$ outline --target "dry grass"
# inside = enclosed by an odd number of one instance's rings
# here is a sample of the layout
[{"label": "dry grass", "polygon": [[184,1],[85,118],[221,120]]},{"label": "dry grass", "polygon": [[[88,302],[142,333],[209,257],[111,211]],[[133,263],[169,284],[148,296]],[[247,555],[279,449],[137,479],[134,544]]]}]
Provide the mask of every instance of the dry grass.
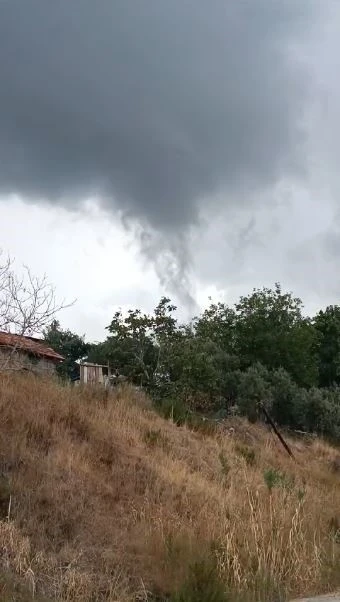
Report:
[{"label": "dry grass", "polygon": [[71,602],[164,600],[183,584],[193,563],[212,556],[216,560],[220,577],[235,597],[241,591],[243,600],[282,600],[289,596],[325,591],[340,584],[340,546],[339,542],[340,474],[332,470],[337,451],[321,441],[291,443],[298,462],[292,462],[265,428],[234,420],[234,435],[219,433],[207,435],[165,421],[152,411],[146,399],[128,390],[115,397],[105,398],[102,391],[67,387],[31,378],[4,379],[0,383],[0,469],[8,480],[11,494],[10,518],[4,512],[0,526],[1,571],[0,586],[7,587],[3,575],[21,576],[27,597],[21,599],[60,600]]}]

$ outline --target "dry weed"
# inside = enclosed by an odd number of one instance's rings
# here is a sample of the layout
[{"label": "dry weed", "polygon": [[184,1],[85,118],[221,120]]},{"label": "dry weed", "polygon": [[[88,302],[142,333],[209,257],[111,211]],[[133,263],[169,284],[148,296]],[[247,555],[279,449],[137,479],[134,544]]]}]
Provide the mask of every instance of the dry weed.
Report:
[{"label": "dry weed", "polygon": [[340,502],[340,475],[330,469],[337,455],[336,450],[319,440],[305,446],[302,442],[290,442],[298,461],[292,462],[265,428],[234,420],[232,437],[227,431],[207,436],[184,426],[178,427],[155,414],[145,398],[128,389],[107,397],[101,390],[75,388],[33,378],[3,378],[0,383],[0,409],[2,420],[0,431],[0,469],[9,481],[11,492],[11,519],[0,523],[1,570],[20,576],[31,593],[66,602],[129,602],[170,597],[185,584],[191,567],[209,557],[214,559],[220,578],[226,589],[258,601],[321,591],[340,584],[339,570],[340,544],[335,528]]}]

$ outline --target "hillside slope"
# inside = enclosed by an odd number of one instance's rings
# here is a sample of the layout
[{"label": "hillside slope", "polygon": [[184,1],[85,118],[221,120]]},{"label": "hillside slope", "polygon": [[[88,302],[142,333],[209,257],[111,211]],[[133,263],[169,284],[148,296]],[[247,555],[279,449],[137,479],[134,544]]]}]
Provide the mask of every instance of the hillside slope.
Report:
[{"label": "hillside slope", "polygon": [[67,387],[31,378],[3,378],[0,383],[0,470],[2,474],[0,486],[0,531],[2,599],[17,600],[7,582],[12,574],[21,579],[28,592],[42,596],[42,600],[129,602],[136,600],[208,600],[207,596],[175,593],[190,588],[196,562],[202,576],[212,557],[224,588],[232,593],[230,598],[213,597],[209,600],[236,599],[239,591],[242,599],[263,601],[326,591],[340,584],[340,472],[335,461],[337,451],[321,441],[308,442],[290,441],[297,462],[288,457],[268,430],[239,420],[233,422],[234,432],[221,432],[210,435],[176,426],[158,416],[144,397],[128,389],[116,397],[104,397],[103,392]]}]

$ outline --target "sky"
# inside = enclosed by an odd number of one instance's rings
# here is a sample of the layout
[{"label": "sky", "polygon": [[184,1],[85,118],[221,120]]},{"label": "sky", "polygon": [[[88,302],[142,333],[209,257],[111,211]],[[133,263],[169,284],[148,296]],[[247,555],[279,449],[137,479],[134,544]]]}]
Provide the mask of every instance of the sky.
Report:
[{"label": "sky", "polygon": [[16,259],[17,270],[25,262],[35,274],[46,273],[61,298],[78,300],[60,316],[62,324],[94,341],[105,337],[105,328],[117,308],[141,307],[150,312],[163,293],[168,295],[181,307],[180,316],[185,320],[207,304],[209,296],[232,303],[255,287],[273,286],[276,281],[302,298],[309,314],[326,305],[339,302],[340,212],[338,158],[340,154],[340,41],[340,3],[336,0],[144,0],[80,0],[51,2],[43,0],[0,0],[0,247]]}]

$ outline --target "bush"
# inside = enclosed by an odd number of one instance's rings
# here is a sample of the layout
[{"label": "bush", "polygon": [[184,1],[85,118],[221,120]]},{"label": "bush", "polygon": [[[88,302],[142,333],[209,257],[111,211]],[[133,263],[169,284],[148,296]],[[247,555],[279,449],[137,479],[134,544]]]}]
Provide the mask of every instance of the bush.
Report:
[{"label": "bush", "polygon": [[256,420],[258,415],[257,406],[259,402],[266,402],[270,404],[272,395],[271,388],[269,382],[269,373],[267,369],[260,364],[256,364],[248,368],[245,372],[241,374],[238,390],[238,396],[237,403],[242,414],[248,417],[249,420],[254,421]]},{"label": "bush", "polygon": [[230,602],[231,599],[226,591],[224,584],[221,581],[214,563],[210,560],[197,562],[190,566],[188,576],[182,587],[170,598],[169,602]]},{"label": "bush", "polygon": [[230,370],[225,373],[224,377],[223,388],[223,392],[224,396],[229,403],[233,403],[236,401],[238,394],[240,383],[242,379],[242,374],[241,370],[237,369],[235,370]]},{"label": "bush", "polygon": [[185,423],[189,415],[188,408],[181,399],[167,398],[157,403],[157,407],[159,411],[164,418],[173,420],[173,422],[179,426]]},{"label": "bush", "polygon": [[264,480],[270,493],[275,487],[280,487],[285,489],[291,492],[294,487],[294,478],[290,477],[274,468],[270,468],[264,471]]},{"label": "bush", "polygon": [[292,407],[292,422],[291,426],[310,432],[316,432],[326,437],[340,439],[340,406],[337,400],[337,392],[327,389],[312,388],[308,391],[301,388],[296,388],[294,403]]},{"label": "bush", "polygon": [[259,418],[258,406],[260,402],[264,403],[273,419],[278,425],[320,434],[333,440],[340,440],[340,387],[319,389],[315,387],[308,389],[298,386],[287,371],[282,368],[271,371],[258,362],[243,371],[239,370],[235,358],[228,363],[226,359],[226,373],[222,371],[223,361],[220,366],[212,361],[208,362],[205,372],[201,370],[204,363],[203,355],[197,361],[184,371],[179,380],[167,384],[168,392],[161,400],[160,390],[156,403],[162,415],[180,425],[187,422],[190,427],[210,432],[214,430],[207,423],[203,424],[199,416],[208,415],[222,419],[232,403],[236,404],[240,414],[254,422]]},{"label": "bush", "polygon": [[287,371],[281,368],[272,373],[270,376],[272,403],[272,407],[271,407],[273,419],[282,425],[290,426],[294,427],[297,426],[296,421],[296,399],[298,395],[299,388],[293,381]]},{"label": "bush", "polygon": [[256,458],[254,449],[250,447],[242,445],[236,445],[235,447],[235,451],[245,459],[246,463],[250,466],[254,466],[256,462]]}]

